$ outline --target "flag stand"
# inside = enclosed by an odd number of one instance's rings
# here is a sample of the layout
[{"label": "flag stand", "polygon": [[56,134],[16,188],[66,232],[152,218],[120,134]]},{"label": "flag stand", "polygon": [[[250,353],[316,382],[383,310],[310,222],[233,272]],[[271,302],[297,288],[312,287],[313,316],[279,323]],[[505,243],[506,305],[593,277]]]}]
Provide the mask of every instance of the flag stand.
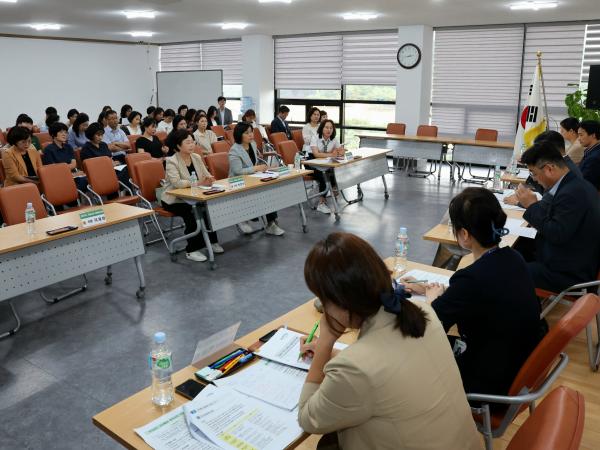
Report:
[{"label": "flag stand", "polygon": [[544,108],[546,124],[546,130],[549,129],[549,118],[548,111],[546,94],[543,74],[542,67],[541,56],[542,58],[542,52],[538,50],[536,53],[540,75],[541,85],[543,98],[544,100]]}]

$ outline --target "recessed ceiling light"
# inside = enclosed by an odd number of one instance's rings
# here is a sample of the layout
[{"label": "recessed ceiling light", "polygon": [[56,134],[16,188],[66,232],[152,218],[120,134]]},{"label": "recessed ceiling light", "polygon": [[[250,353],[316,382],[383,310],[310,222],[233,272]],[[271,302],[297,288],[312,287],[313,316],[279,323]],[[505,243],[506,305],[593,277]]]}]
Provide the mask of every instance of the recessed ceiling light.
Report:
[{"label": "recessed ceiling light", "polygon": [[0,2],[9,3],[15,3],[18,1],[16,0],[0,0]]},{"label": "recessed ceiling light", "polygon": [[136,19],[140,18],[149,19],[154,19],[156,15],[156,11],[149,11],[129,10],[125,10],[127,11],[123,11],[123,13],[127,18],[128,19]]},{"label": "recessed ceiling light", "polygon": [[29,26],[34,29],[38,31],[51,30],[60,30],[63,26],[59,24],[45,23],[38,23],[36,24],[30,24]]},{"label": "recessed ceiling light", "polygon": [[345,13],[341,16],[346,20],[369,20],[377,18],[379,15],[378,13],[368,12],[348,12],[350,13]]},{"label": "recessed ceiling light", "polygon": [[133,32],[129,32],[129,34],[133,37],[152,37],[154,33],[149,31],[135,31]]},{"label": "recessed ceiling light", "polygon": [[231,23],[225,23],[221,24],[221,28],[224,30],[234,30],[232,29],[238,30],[242,30],[246,28],[249,24],[245,23],[241,23],[233,22]]},{"label": "recessed ceiling light", "polygon": [[523,2],[515,3],[510,5],[510,10],[536,10],[554,8],[558,6],[558,1],[525,1]]},{"label": "recessed ceiling light", "polygon": [[292,2],[292,0],[259,0],[259,3],[273,3],[277,2],[282,3],[286,3],[288,4]]}]

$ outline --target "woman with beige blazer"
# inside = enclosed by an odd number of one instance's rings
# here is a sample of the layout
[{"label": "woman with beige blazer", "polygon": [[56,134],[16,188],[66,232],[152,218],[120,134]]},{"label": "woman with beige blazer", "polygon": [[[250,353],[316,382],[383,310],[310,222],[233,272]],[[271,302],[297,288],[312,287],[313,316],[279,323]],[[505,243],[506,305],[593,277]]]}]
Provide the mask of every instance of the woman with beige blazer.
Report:
[{"label": "woman with beige blazer", "polygon": [[2,152],[2,161],[5,173],[5,179],[4,186],[8,186],[26,183],[38,183],[30,177],[37,177],[37,171],[42,165],[40,154],[31,143],[31,134],[29,130],[23,127],[13,127],[8,134],[7,140],[11,147]]},{"label": "woman with beige blazer", "polygon": [[[319,448],[341,448],[346,450],[383,449],[406,450],[473,450],[482,448],[482,440],[476,429],[463,388],[460,375],[443,327],[430,306],[425,303],[414,303],[407,299],[401,286],[393,284],[385,264],[368,243],[354,235],[345,233],[333,233],[313,247],[306,261],[304,271],[308,287],[323,302],[324,314],[320,322],[320,337],[315,341],[301,346],[301,352],[313,358],[299,402],[299,424],[306,432],[325,435]],[[337,354],[333,349],[334,343],[346,329],[359,329],[358,340]]]},{"label": "woman with beige blazer", "polygon": [[[168,193],[171,190],[191,187],[191,174],[195,172],[199,183],[204,186],[210,186],[215,180],[206,168],[201,156],[194,153],[194,141],[190,133],[186,130],[175,130],[172,135],[175,154],[166,159],[166,176],[165,191],[161,199],[162,206],[168,211],[183,218],[185,225],[185,234],[189,234],[197,230],[196,220],[191,205]],[[203,262],[208,259],[200,250],[206,246],[201,232],[196,236],[187,240],[186,253],[186,258],[193,261]],[[210,232],[209,235],[212,249],[214,253],[224,253],[223,248],[219,245],[216,232]]]}]

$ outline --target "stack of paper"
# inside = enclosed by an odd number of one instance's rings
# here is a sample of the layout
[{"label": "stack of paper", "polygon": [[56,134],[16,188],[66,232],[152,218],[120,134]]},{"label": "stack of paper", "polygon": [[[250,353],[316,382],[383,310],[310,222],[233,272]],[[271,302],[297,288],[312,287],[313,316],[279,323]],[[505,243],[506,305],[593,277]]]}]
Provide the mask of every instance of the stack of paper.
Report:
[{"label": "stack of paper", "polygon": [[522,226],[524,222],[523,220],[508,218],[505,227],[509,229],[509,234],[522,237],[531,238],[535,238],[537,231],[535,228],[531,227]]},{"label": "stack of paper", "polygon": [[504,199],[514,194],[514,190],[508,189],[510,190],[506,190],[502,193],[494,193],[495,196],[498,200],[502,208],[506,210],[517,210],[524,211],[525,209],[516,205],[511,205],[504,203]]},{"label": "stack of paper", "polygon": [[[439,283],[448,287],[450,278],[451,277],[431,272],[420,270],[415,269],[408,272],[402,275],[397,281],[402,283],[401,279],[411,277],[417,280],[425,280],[422,282],[429,283]],[[427,300],[426,296],[422,295],[412,295],[410,300],[417,301],[425,301]],[[410,288],[410,283],[406,286]]]}]

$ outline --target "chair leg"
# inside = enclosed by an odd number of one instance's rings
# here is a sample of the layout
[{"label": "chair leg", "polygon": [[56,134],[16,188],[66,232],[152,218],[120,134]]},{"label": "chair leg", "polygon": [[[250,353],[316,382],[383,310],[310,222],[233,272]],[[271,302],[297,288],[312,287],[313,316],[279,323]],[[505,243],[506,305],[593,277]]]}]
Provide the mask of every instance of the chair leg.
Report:
[{"label": "chair leg", "polygon": [[483,428],[482,433],[484,437],[485,447],[486,450],[493,450],[493,440],[491,426],[491,419],[490,414],[489,405],[485,404],[482,406],[483,420]]},{"label": "chair leg", "polygon": [[10,313],[14,317],[16,325],[15,327],[4,332],[0,334],[0,339],[6,338],[6,337],[14,335],[21,327],[21,323],[20,319],[12,302],[9,301],[3,304],[0,304],[0,308],[4,308],[8,307],[10,309]]},{"label": "chair leg", "polygon": [[[597,330],[598,342],[594,343],[593,333],[593,329],[591,324],[586,325],[586,338],[588,350],[588,355],[590,367],[593,372],[598,371],[598,365],[600,357],[600,328]],[[596,326],[598,327],[600,324],[600,318],[597,314],[596,319]]]},{"label": "chair leg", "polygon": [[87,289],[88,282],[85,274],[82,275],[84,281],[83,285],[79,287],[60,295],[53,298],[48,298],[41,289],[38,292],[41,297],[46,303],[53,304],[57,303],[67,298],[77,294],[83,292]]}]

